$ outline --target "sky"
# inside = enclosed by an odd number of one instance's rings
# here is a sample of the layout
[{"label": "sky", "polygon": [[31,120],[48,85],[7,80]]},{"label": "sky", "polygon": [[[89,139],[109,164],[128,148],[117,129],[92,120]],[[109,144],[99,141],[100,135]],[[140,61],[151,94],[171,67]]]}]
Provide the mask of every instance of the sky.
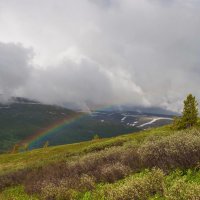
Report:
[{"label": "sky", "polygon": [[127,105],[150,107],[156,106],[175,111],[181,110],[183,100],[188,93],[192,93],[200,101],[200,4],[199,0],[58,0],[0,0],[0,101],[4,102],[12,96],[20,96],[38,100],[45,103],[73,106],[85,109],[92,106]]}]

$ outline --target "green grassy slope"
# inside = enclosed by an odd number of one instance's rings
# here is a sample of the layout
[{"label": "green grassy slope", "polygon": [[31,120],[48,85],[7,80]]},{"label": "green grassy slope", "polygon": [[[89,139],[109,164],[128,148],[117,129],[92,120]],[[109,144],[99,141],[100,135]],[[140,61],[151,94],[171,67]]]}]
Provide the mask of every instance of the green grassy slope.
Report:
[{"label": "green grassy slope", "polygon": [[113,146],[120,146],[124,144],[122,143],[133,141],[141,142],[147,137],[153,135],[165,135],[170,134],[169,127],[165,126],[136,133],[119,136],[111,138],[105,138],[83,142],[71,144],[54,146],[45,148],[35,149],[30,151],[19,153],[14,153],[0,154],[0,175],[5,173],[10,172],[28,167],[32,167],[44,165],[52,162],[56,162],[62,160],[67,160],[76,155],[83,154],[97,150],[101,150]]},{"label": "green grassy slope", "polygon": [[0,155],[0,188],[1,190],[0,199],[4,200],[11,199],[15,200],[22,199],[26,200],[31,199],[35,200],[44,199],[58,199],[62,200],[67,199],[98,200],[118,200],[141,199],[156,199],[179,200],[200,199],[200,163],[200,128],[182,131],[172,131],[169,126],[166,126],[131,134],[110,138],[95,140],[73,144],[44,148],[16,154],[4,154]]}]

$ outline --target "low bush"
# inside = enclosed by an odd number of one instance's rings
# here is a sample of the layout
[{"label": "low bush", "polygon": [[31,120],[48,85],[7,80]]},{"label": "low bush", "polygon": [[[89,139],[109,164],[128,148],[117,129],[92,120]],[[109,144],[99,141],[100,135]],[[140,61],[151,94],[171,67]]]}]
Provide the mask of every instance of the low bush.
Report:
[{"label": "low bush", "polygon": [[103,141],[96,144],[95,143],[90,145],[83,150],[85,153],[89,153],[91,152],[104,150],[104,149],[116,146],[122,146],[124,143],[125,141],[126,143],[127,139],[114,139],[107,141]]},{"label": "low bush", "polygon": [[113,147],[103,151],[90,153],[76,160],[67,163],[63,162],[46,166],[40,168],[34,169],[30,172],[24,177],[22,177],[25,188],[28,193],[41,193],[41,189],[44,183],[49,183],[55,185],[59,187],[61,180],[65,180],[65,184],[66,190],[71,189],[77,189],[82,192],[83,187],[80,186],[80,183],[87,180],[87,181],[91,180],[91,176],[93,181],[85,183],[84,184],[85,186],[88,185],[87,189],[91,189],[93,187],[91,183],[106,182],[114,182],[125,177],[130,174],[130,173],[139,169],[139,160],[137,152],[135,148],[129,149],[122,147]]},{"label": "low bush", "polygon": [[0,176],[0,190],[4,189],[5,188],[18,185],[22,183],[23,177],[25,177],[27,173],[28,175],[30,171],[29,169],[25,169],[23,170],[18,170],[17,172],[13,172],[5,175]]},{"label": "low bush", "polygon": [[113,186],[106,188],[105,193],[105,195],[106,199],[113,200],[135,200],[148,199],[148,198],[153,196],[156,194],[162,196],[164,192],[164,174],[161,170],[157,169],[159,170],[154,169],[154,170],[143,177],[133,177],[128,180],[124,183],[122,183],[113,188]]},{"label": "low bush", "polygon": [[99,172],[100,174],[100,180],[104,181],[102,182],[107,182],[111,183],[123,178],[129,174],[130,174],[131,170],[129,167],[124,165],[119,162],[116,163],[104,165],[101,167]]},{"label": "low bush", "polygon": [[172,184],[172,186],[167,189],[166,188],[165,196],[167,200],[199,200],[200,198],[200,185],[196,183],[189,183],[184,180],[185,179],[181,179],[176,181]]},{"label": "low bush", "polygon": [[[199,168],[200,154],[200,132],[196,129],[190,129],[192,130],[182,131],[166,136],[156,136],[147,138],[143,143],[131,143],[121,146],[115,146],[92,152],[71,158],[71,161],[66,162],[62,161],[31,169],[26,169],[11,173],[0,177],[0,188],[1,190],[7,187],[18,185],[24,185],[26,192],[30,194],[36,193],[42,195],[43,199],[66,199],[75,198],[78,192],[84,192],[93,190],[98,183],[113,183],[133,173],[142,171],[146,168],[152,168],[156,167],[168,172],[172,169],[179,168],[185,170],[189,168]],[[153,170],[149,175],[142,178],[130,179],[127,184],[113,187],[107,190],[106,194],[109,199],[123,199],[121,195],[125,195],[125,199],[129,199],[126,195],[130,192],[132,199],[145,199],[147,195],[163,194],[163,172],[160,170]],[[179,184],[167,188],[168,186],[165,187],[165,193],[169,199],[175,194],[175,191]],[[199,195],[197,192],[198,186],[194,184],[193,193]],[[187,190],[187,195],[190,195],[189,190]]]},{"label": "low bush", "polygon": [[186,171],[176,170],[169,174],[165,174],[162,170],[153,168],[155,169],[150,170],[146,170],[140,173],[132,175],[128,177],[113,184],[98,185],[95,190],[91,192],[87,192],[77,199],[82,200],[95,200],[93,199],[102,200],[145,200],[149,199],[182,200],[200,200],[200,185],[198,180],[192,178],[200,176],[200,173],[197,171],[192,171],[190,170]]},{"label": "low bush", "polygon": [[61,183],[58,185],[51,183],[49,183],[43,186],[42,188],[41,195],[41,199],[48,200],[55,200],[53,199],[60,200],[74,200],[76,198],[77,194],[77,192],[73,189],[68,189],[67,187],[67,183],[63,182],[59,182]]},{"label": "low bush", "polygon": [[184,169],[196,166],[200,159],[200,133],[197,129],[193,129],[191,130],[178,132],[178,133],[170,136],[162,137],[154,137],[147,141],[139,147],[138,153],[140,156],[143,167],[151,168],[156,166],[157,167],[167,170],[175,168],[179,168]]}]

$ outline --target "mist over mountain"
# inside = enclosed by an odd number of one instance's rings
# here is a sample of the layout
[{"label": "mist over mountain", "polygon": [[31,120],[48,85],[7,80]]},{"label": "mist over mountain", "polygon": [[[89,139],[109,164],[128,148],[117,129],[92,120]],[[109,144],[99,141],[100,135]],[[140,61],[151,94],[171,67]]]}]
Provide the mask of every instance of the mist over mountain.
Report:
[{"label": "mist over mountain", "polygon": [[[111,105],[109,106],[97,105],[86,103],[88,104],[84,107],[75,103],[66,103],[62,105],[59,105],[64,108],[70,109],[76,111],[84,112],[86,113],[90,113],[94,111],[115,111],[113,112],[122,111],[120,112],[132,111],[136,112],[138,114],[142,114],[146,113],[148,114],[152,113],[153,114],[168,115],[172,116],[172,115],[176,116],[180,114],[180,113],[169,110],[159,107],[154,107],[148,106],[150,107],[141,106],[123,105]],[[12,97],[0,104],[4,105],[16,103],[21,104],[41,104],[43,103],[38,101],[22,97]]]},{"label": "mist over mountain", "polygon": [[172,116],[172,115],[176,116],[180,114],[176,112],[175,112],[165,109],[164,109],[160,107],[148,107],[136,106],[121,105],[117,106],[113,106],[105,107],[105,108],[103,107],[96,110],[105,111],[125,111],[123,112],[129,111],[133,111],[138,114],[145,114],[143,113],[151,114],[149,113],[163,115],[168,115]]}]

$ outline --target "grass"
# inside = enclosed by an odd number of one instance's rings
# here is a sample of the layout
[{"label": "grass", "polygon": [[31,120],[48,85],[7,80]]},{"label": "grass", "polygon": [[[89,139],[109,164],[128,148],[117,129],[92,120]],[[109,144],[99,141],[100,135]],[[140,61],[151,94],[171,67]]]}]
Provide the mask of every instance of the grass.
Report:
[{"label": "grass", "polygon": [[155,169],[151,170],[145,170],[139,173],[136,173],[114,183],[110,184],[98,184],[94,190],[81,193],[77,194],[77,199],[82,200],[91,200],[95,199],[112,200],[122,199],[125,200],[139,199],[162,200],[195,200],[200,198],[200,184],[199,180],[200,176],[200,172],[195,171],[190,169],[186,171],[176,170],[167,175],[164,174],[162,170]]},{"label": "grass", "polygon": [[[176,170],[167,175],[166,175],[160,170],[152,169],[154,170],[144,170],[139,173],[135,173],[129,176],[114,183],[103,183],[97,184],[93,190],[84,192],[74,192],[73,200],[91,200],[98,199],[105,200],[120,199],[120,194],[122,197],[122,199],[130,199],[142,199],[142,195],[147,195],[149,200],[191,200],[200,198],[200,172],[193,170],[189,169],[185,171]],[[15,200],[39,200],[40,198],[36,196],[31,195],[27,195],[25,191],[23,186],[18,186],[16,187],[12,187],[3,191],[0,195],[0,200],[6,200],[10,199]],[[137,188],[139,183],[144,189],[143,193],[138,193]],[[152,188],[152,184],[156,188],[153,188],[156,193],[150,191]],[[139,195],[136,197],[133,198],[133,195]],[[151,185],[148,183],[151,182]],[[128,195],[125,194],[128,192]]]},{"label": "grass", "polygon": [[169,126],[164,126],[166,127],[162,127],[144,131],[138,133],[128,134],[116,137],[110,138],[105,138],[78,143],[63,145],[56,146],[45,148],[37,149],[30,151],[19,153],[11,154],[13,153],[5,154],[0,154],[0,175],[10,172],[29,167],[41,166],[52,162],[56,162],[62,160],[66,160],[73,156],[97,150],[103,149],[107,147],[118,145],[127,141],[131,141],[142,142],[147,136],[154,135],[164,135],[169,134]]},{"label": "grass", "polygon": [[0,180],[0,188],[2,192],[0,195],[0,199],[4,200],[9,199],[16,200],[20,199],[63,200],[67,199],[72,200],[148,200],[146,199],[155,200],[200,200],[200,128],[189,129],[181,131],[172,131],[168,125],[163,127],[155,128],[137,133],[120,136],[114,138],[98,139],[80,143],[44,148],[22,153],[12,154],[4,154],[0,155],[0,167],[1,171]]},{"label": "grass", "polygon": [[35,196],[32,196],[25,193],[24,188],[23,186],[18,186],[16,187],[9,188],[3,191],[0,195],[0,199],[3,200],[38,200],[40,199]]},{"label": "grass", "polygon": [[[84,192],[71,192],[75,200],[95,200],[99,199],[104,200],[121,199],[139,199],[135,196],[134,198],[133,195],[139,194],[141,198],[141,192],[137,191],[139,186],[138,184],[144,188],[143,195],[148,196],[148,199],[154,200],[158,199],[163,200],[181,200],[179,199],[187,200],[200,199],[200,172],[195,171],[190,169],[186,171],[176,170],[165,176],[161,170],[154,170],[145,170],[139,173],[136,173],[114,183],[105,183],[97,184],[93,190]],[[24,190],[24,186],[18,186],[16,187],[12,187],[3,191],[0,195],[0,200],[39,200],[40,198],[34,195],[28,195]],[[152,188],[152,184],[155,187],[153,192],[151,192]],[[143,198],[146,199],[146,197]]]}]

